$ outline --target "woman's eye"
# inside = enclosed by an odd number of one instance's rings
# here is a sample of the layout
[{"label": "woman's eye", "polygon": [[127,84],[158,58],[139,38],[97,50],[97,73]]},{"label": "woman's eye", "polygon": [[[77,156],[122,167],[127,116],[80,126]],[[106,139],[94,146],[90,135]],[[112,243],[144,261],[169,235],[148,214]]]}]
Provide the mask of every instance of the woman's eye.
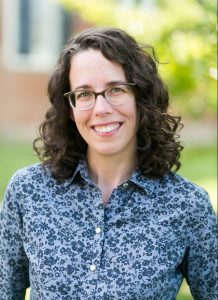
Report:
[{"label": "woman's eye", "polygon": [[80,92],[76,94],[76,98],[79,99],[84,98],[88,98],[92,97],[92,93],[88,91],[82,91],[84,92]]},{"label": "woman's eye", "polygon": [[125,93],[125,90],[121,87],[113,87],[109,90],[109,94],[119,95]]},{"label": "woman's eye", "polygon": [[113,93],[117,93],[122,92],[122,89],[117,87],[115,87],[111,89],[112,94]]}]

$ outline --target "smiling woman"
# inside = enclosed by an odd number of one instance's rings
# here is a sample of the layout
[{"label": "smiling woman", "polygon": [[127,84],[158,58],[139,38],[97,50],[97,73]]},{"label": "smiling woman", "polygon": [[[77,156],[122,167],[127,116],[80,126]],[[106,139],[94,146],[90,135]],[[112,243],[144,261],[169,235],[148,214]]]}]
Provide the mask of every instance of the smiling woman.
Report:
[{"label": "smiling woman", "polygon": [[[128,86],[123,69],[118,63],[109,60],[104,57],[101,51],[97,50],[89,49],[78,53],[74,56],[71,62],[71,67],[69,77],[71,90],[74,90],[77,96],[75,100],[75,105],[70,112],[71,117],[75,124],[81,136],[88,145],[87,153],[90,169],[95,177],[95,180],[99,181],[92,166],[93,162],[101,164],[105,156],[113,156],[114,160],[121,161],[123,165],[129,165],[130,173],[135,168],[136,148],[137,119],[136,104],[133,91],[129,88],[133,83]],[[103,202],[108,202],[107,197],[104,197]],[[81,87],[83,87],[83,91],[81,95]],[[90,98],[90,92],[94,96]],[[133,165],[129,164],[131,160]],[[81,78],[78,74],[82,74]],[[90,100],[92,101],[91,107]]]},{"label": "smiling woman", "polygon": [[[168,111],[168,92],[157,71],[155,58],[124,31],[112,28],[99,28],[88,30],[70,40],[60,57],[56,68],[49,81],[48,92],[51,106],[40,128],[40,138],[34,142],[35,149],[43,162],[20,170],[12,178],[8,186],[1,214],[0,233],[0,289],[4,299],[24,300],[26,288],[31,287],[31,300],[47,299],[92,300],[112,299],[116,300],[145,299],[176,299],[183,279],[186,278],[194,299],[215,299],[215,241],[216,219],[206,191],[175,173],[180,167],[179,159],[182,147],[178,139],[177,130],[180,124],[180,118],[170,115]],[[41,149],[36,145],[39,140],[42,144]]]}]

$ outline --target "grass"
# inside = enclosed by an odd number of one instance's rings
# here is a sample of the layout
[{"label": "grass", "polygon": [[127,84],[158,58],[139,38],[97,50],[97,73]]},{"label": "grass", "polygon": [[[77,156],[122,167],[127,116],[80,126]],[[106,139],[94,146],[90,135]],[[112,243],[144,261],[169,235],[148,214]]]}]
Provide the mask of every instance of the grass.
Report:
[{"label": "grass", "polygon": [[33,152],[31,143],[17,142],[18,143],[12,142],[1,142],[0,145],[0,203],[3,198],[7,184],[13,173],[17,170],[25,166],[29,165],[38,161],[38,160],[34,153]]},{"label": "grass", "polygon": [[216,212],[217,210],[217,148],[215,144],[210,146],[187,148],[185,149],[182,155],[182,166],[180,171],[179,169],[180,174],[188,178],[197,184],[201,186],[207,190],[210,196],[211,201]]},{"label": "grass", "polygon": [[[211,197],[212,202],[216,211],[217,207],[216,205],[217,193],[216,182],[217,174],[216,165],[217,167],[216,154],[216,145],[210,145],[210,146],[187,148],[184,151],[182,155],[182,166],[179,172],[182,175],[188,178],[207,189]],[[33,152],[30,142],[29,144],[23,143],[10,143],[0,143],[0,204],[4,194],[8,182],[13,173],[18,169],[33,163],[38,162],[37,158]],[[176,300],[192,300],[189,290],[187,286],[184,281],[179,294]],[[26,300],[30,299],[29,298],[29,292],[28,290]]]}]

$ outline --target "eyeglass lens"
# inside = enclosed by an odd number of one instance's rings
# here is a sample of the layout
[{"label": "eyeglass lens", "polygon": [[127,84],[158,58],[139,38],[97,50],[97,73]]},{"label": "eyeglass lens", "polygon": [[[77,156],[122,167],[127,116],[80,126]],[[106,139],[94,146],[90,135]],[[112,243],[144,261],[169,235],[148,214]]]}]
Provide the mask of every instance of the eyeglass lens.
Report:
[{"label": "eyeglass lens", "polygon": [[82,110],[88,109],[94,106],[97,96],[100,95],[104,96],[107,101],[111,104],[114,105],[118,105],[126,103],[130,99],[131,89],[129,85],[125,84],[121,84],[114,86],[110,87],[104,91],[97,93],[91,91],[83,90],[79,90],[74,92],[70,94],[70,100],[72,105],[76,108]]}]

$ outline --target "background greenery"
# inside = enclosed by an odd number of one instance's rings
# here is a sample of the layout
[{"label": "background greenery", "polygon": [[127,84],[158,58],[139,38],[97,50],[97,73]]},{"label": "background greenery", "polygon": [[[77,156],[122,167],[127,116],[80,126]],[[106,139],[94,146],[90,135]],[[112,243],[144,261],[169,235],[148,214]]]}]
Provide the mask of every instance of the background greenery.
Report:
[{"label": "background greenery", "polygon": [[138,41],[144,44],[150,44],[154,46],[160,62],[167,62],[169,63],[159,65],[160,72],[164,77],[170,90],[171,97],[173,98],[174,108],[182,113],[195,118],[216,114],[216,99],[217,95],[216,91],[217,69],[217,33],[216,29],[217,15],[217,2],[213,0],[184,0],[180,1],[170,0],[109,0],[105,1],[91,0],[77,1],[79,0],[58,0],[68,11],[79,15],[92,26],[113,26],[121,28],[125,30],[135,37]]}]

